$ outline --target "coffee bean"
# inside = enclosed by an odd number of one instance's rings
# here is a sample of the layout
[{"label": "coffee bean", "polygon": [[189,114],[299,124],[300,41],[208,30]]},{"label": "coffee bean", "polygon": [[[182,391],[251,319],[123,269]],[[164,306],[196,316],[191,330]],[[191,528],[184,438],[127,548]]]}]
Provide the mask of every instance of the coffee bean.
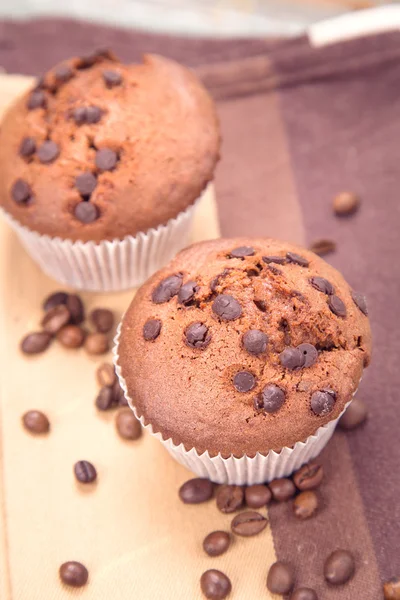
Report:
[{"label": "coffee bean", "polygon": [[122,81],[122,77],[120,73],[116,71],[108,70],[104,70],[102,74],[106,87],[110,88],[121,85]]},{"label": "coffee bean", "polygon": [[252,355],[257,355],[261,354],[266,351],[267,346],[268,342],[268,336],[261,331],[256,329],[252,329],[247,331],[243,336],[242,340],[244,348]]},{"label": "coffee bean", "polygon": [[330,295],[334,294],[334,288],[332,284],[327,280],[325,278],[319,277],[315,276],[317,277],[314,277],[310,278],[310,281],[311,285],[319,291],[328,295]]},{"label": "coffee bean", "polygon": [[82,201],[77,204],[74,209],[74,216],[81,222],[85,224],[91,223],[98,219],[100,215],[98,209],[92,202]]},{"label": "coffee bean", "polygon": [[75,185],[82,197],[89,197],[97,186],[97,178],[93,173],[89,172],[84,172],[77,176],[75,180]]},{"label": "coffee bean", "polygon": [[30,410],[24,414],[22,418],[24,427],[28,431],[33,434],[43,434],[48,433],[50,429],[50,425],[49,421],[47,417],[43,412],[36,410]]},{"label": "coffee bean", "polygon": [[296,264],[303,267],[308,267],[309,265],[309,261],[305,258],[300,255],[297,254],[292,252],[287,252],[286,257],[288,262]]},{"label": "coffee bean", "polygon": [[244,498],[244,491],[242,487],[234,485],[223,485],[218,488],[216,495],[216,503],[219,510],[224,513],[231,513],[236,511],[242,506]]},{"label": "coffee bean", "polygon": [[51,294],[44,300],[43,305],[43,310],[47,312],[49,310],[61,304],[66,304],[68,298],[68,294],[67,293],[62,291],[58,291]]},{"label": "coffee bean", "polygon": [[356,305],[364,315],[368,316],[368,308],[366,298],[363,294],[358,292],[352,291],[351,295],[353,300]]},{"label": "coffee bean", "polygon": [[162,280],[155,288],[152,293],[152,299],[153,303],[159,304],[167,302],[177,295],[182,285],[182,274],[178,273],[170,276]]},{"label": "coffee bean", "polygon": [[214,301],[212,305],[212,310],[217,316],[223,320],[229,321],[238,319],[242,314],[242,310],[241,306],[237,300],[230,295],[226,294],[220,294]]},{"label": "coffee bean", "polygon": [[288,563],[281,561],[277,561],[270,567],[267,579],[267,588],[271,593],[284,595],[290,593],[294,585],[294,575],[292,567]]},{"label": "coffee bean", "polygon": [[141,436],[142,432],[142,428],[140,423],[130,408],[120,408],[116,416],[116,430],[120,437],[126,440],[137,440]]},{"label": "coffee bean", "polygon": [[272,494],[269,488],[265,485],[259,484],[246,487],[245,492],[245,502],[249,508],[260,508],[267,505],[271,500]]},{"label": "coffee bean", "polygon": [[360,198],[353,193],[349,192],[342,192],[335,197],[333,203],[333,210],[337,216],[347,216],[355,213],[358,209],[360,205]]},{"label": "coffee bean", "polygon": [[98,410],[102,411],[106,411],[111,409],[117,406],[117,404],[112,386],[104,385],[99,392],[95,401],[95,404]]},{"label": "coffee bean", "polygon": [[111,310],[107,309],[99,308],[94,310],[90,313],[89,317],[95,328],[98,332],[103,333],[108,333],[112,328],[114,324],[114,316]]},{"label": "coffee bean", "polygon": [[101,119],[103,112],[100,107],[94,106],[88,106],[86,109],[86,116],[85,114],[87,124],[94,124],[98,123]]},{"label": "coffee bean", "polygon": [[161,331],[162,325],[161,321],[158,319],[150,319],[146,321],[143,327],[143,336],[146,341],[152,341],[156,339],[159,335]]},{"label": "coffee bean", "polygon": [[117,164],[118,160],[118,156],[115,151],[108,148],[102,148],[96,152],[95,161],[96,167],[101,171],[110,171],[114,170]]},{"label": "coffee bean", "polygon": [[14,183],[11,188],[11,196],[14,201],[18,204],[25,204],[29,203],[32,199],[32,190],[30,186],[27,182],[22,179],[17,179]]},{"label": "coffee bean", "polygon": [[27,107],[29,110],[33,110],[37,108],[45,108],[47,103],[46,97],[44,92],[42,90],[36,89],[30,93],[30,94],[27,101]]},{"label": "coffee bean", "polygon": [[61,328],[69,322],[70,318],[70,314],[68,308],[63,304],[59,304],[53,308],[48,310],[42,320],[41,324],[45,332],[53,335],[57,333]]},{"label": "coffee bean", "polygon": [[313,242],[310,246],[310,250],[316,254],[320,256],[324,256],[335,251],[336,249],[336,244],[334,241],[327,239],[320,239]]},{"label": "coffee bean", "polygon": [[321,483],[323,478],[324,472],[322,466],[316,463],[309,463],[302,466],[293,476],[293,480],[297,488],[301,491],[313,490],[317,488]]},{"label": "coffee bean", "polygon": [[86,484],[91,483],[95,481],[97,477],[97,473],[95,468],[90,461],[82,460],[75,463],[74,468],[74,472],[77,480],[81,483]]},{"label": "coffee bean", "polygon": [[242,512],[235,516],[231,524],[231,528],[234,534],[246,537],[257,535],[265,529],[268,523],[268,521],[264,516],[259,513],[252,511],[245,511],[247,512]]},{"label": "coffee bean", "polygon": [[325,390],[317,391],[312,394],[311,399],[311,408],[314,413],[319,416],[325,416],[330,413],[333,409],[336,401],[336,392],[330,389]]},{"label": "coffee bean", "polygon": [[245,393],[249,392],[255,387],[256,383],[256,379],[252,373],[244,371],[236,373],[233,379],[233,384],[235,388],[238,392]]},{"label": "coffee bean", "polygon": [[366,406],[364,402],[359,398],[355,398],[348,407],[345,412],[340,419],[338,424],[341,429],[349,431],[355,429],[360,425],[365,422],[368,416],[368,411]]},{"label": "coffee bean", "polygon": [[229,256],[231,258],[238,258],[243,259],[246,257],[252,256],[256,253],[255,252],[254,248],[250,247],[242,246],[243,247],[239,247],[232,250]]},{"label": "coffee bean", "polygon": [[201,591],[208,600],[224,600],[230,593],[232,588],[230,580],[225,574],[218,570],[214,569],[210,569],[202,574],[200,581]]},{"label": "coffee bean", "polygon": [[55,68],[54,73],[55,79],[59,82],[64,83],[71,79],[74,75],[74,71],[73,70],[70,66],[66,64],[62,64]]},{"label": "coffee bean", "polygon": [[296,491],[295,485],[291,479],[287,478],[283,478],[279,479],[276,479],[270,482],[269,485],[270,491],[271,489],[273,499],[278,502],[286,502],[295,495]]},{"label": "coffee bean", "polygon": [[355,570],[355,563],[353,555],[347,550],[338,549],[329,556],[325,562],[324,569],[324,575],[326,580],[333,585],[341,585],[349,581],[353,577]]},{"label": "coffee bean", "polygon": [[283,367],[292,370],[296,370],[301,368],[305,366],[305,357],[303,353],[297,348],[289,347],[284,349],[279,356],[280,362]]},{"label": "coffee bean", "polygon": [[206,536],[203,542],[203,548],[206,553],[210,556],[219,556],[226,552],[230,545],[231,541],[231,537],[229,533],[224,531],[214,531]]},{"label": "coffee bean", "polygon": [[287,260],[286,257],[282,256],[263,256],[262,259],[266,264],[274,263],[279,264],[281,265],[286,264]]},{"label": "coffee bean", "polygon": [[280,409],[285,401],[285,392],[280,388],[274,384],[266,385],[260,394],[254,400],[254,405],[256,410],[263,410],[269,413],[273,413]]},{"label": "coffee bean", "polygon": [[209,332],[209,328],[203,323],[199,322],[195,322],[187,327],[184,333],[184,337],[185,343],[189,346],[193,348],[203,349],[207,347],[211,340],[211,335]]},{"label": "coffee bean", "polygon": [[318,597],[316,593],[313,589],[309,588],[299,588],[291,595],[290,600],[318,600]]},{"label": "coffee bean", "polygon": [[97,369],[96,373],[97,381],[100,386],[113,386],[117,379],[114,366],[108,363],[102,363]]},{"label": "coffee bean", "polygon": [[315,492],[311,490],[302,492],[297,496],[295,498],[293,502],[293,507],[294,515],[299,519],[303,520],[312,517],[315,513],[319,505],[318,498]]},{"label": "coffee bean", "polygon": [[78,107],[73,109],[71,113],[70,113],[76,125],[81,125],[85,123],[86,123],[87,112],[85,107]]},{"label": "coffee bean", "polygon": [[73,561],[69,561],[64,563],[60,566],[59,573],[60,578],[62,582],[66,585],[74,587],[82,587],[87,583],[88,579],[88,572],[85,566],[79,562]]},{"label": "coffee bean", "polygon": [[54,161],[58,157],[60,153],[60,149],[58,145],[54,141],[50,140],[47,140],[41,144],[37,151],[37,156],[40,162],[44,164],[48,164]]},{"label": "coffee bean", "polygon": [[298,346],[297,349],[300,350],[304,357],[305,361],[303,366],[306,368],[310,367],[315,364],[318,358],[318,352],[316,348],[311,344],[307,343],[303,343]]},{"label": "coffee bean", "polygon": [[384,600],[400,600],[400,578],[395,577],[384,583],[383,588],[384,596]]},{"label": "coffee bean", "polygon": [[78,325],[84,321],[85,317],[85,312],[83,303],[81,299],[77,294],[71,294],[67,296],[66,305],[70,313],[71,317],[71,323]]},{"label": "coffee bean", "polygon": [[179,496],[182,501],[187,504],[196,504],[201,503],[207,501],[212,497],[214,488],[214,484],[207,479],[199,478],[195,478],[186,482],[180,487],[179,492]]},{"label": "coffee bean", "polygon": [[123,390],[119,383],[118,379],[114,384],[113,387],[113,391],[114,403],[119,406],[128,406],[128,403]]},{"label": "coffee bean", "polygon": [[180,288],[178,295],[178,302],[182,304],[187,305],[191,303],[194,298],[195,293],[198,291],[198,287],[196,281],[189,281]]},{"label": "coffee bean", "polygon": [[28,354],[36,354],[44,352],[48,347],[52,339],[51,335],[45,332],[35,332],[25,336],[21,342],[20,346],[23,353]]},{"label": "coffee bean", "polygon": [[88,354],[95,355],[100,355],[108,352],[109,348],[109,341],[105,334],[99,333],[91,333],[87,335],[84,346]]},{"label": "coffee bean", "polygon": [[330,295],[328,299],[328,305],[331,311],[336,315],[340,317],[346,317],[347,313],[346,307],[344,303],[338,296],[334,295]]},{"label": "coffee bean", "polygon": [[22,157],[26,158],[32,156],[35,152],[36,148],[36,144],[34,138],[30,137],[25,137],[21,142],[20,146],[19,147],[19,155]]},{"label": "coffee bean", "polygon": [[75,349],[80,347],[83,345],[85,337],[85,331],[77,325],[66,325],[59,330],[57,334],[57,339],[64,347],[69,348]]}]

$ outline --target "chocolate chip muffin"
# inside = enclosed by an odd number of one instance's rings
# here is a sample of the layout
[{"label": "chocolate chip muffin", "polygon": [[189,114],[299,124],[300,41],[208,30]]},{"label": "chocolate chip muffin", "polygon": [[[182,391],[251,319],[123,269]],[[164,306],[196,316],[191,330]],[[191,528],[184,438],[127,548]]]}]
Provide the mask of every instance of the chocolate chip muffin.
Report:
[{"label": "chocolate chip muffin", "polygon": [[141,287],[123,319],[117,351],[118,371],[132,405],[145,424],[150,424],[153,431],[187,453],[194,449],[198,458],[205,452],[210,457],[252,457],[294,448],[298,442],[305,449],[326,425],[335,422],[357,389],[363,370],[370,362],[371,336],[365,297],[350,287],[341,274],[314,253],[290,244],[270,239],[222,239],[193,245],[181,252],[168,266],[157,273]]}]

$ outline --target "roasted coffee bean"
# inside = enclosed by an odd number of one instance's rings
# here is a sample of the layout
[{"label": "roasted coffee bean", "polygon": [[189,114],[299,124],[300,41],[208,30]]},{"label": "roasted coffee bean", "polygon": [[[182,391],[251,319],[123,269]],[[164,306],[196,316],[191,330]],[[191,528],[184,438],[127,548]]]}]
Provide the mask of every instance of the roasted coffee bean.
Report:
[{"label": "roasted coffee bean", "polygon": [[273,263],[282,265],[287,263],[287,258],[284,256],[264,256],[263,255],[262,260],[267,264]]},{"label": "roasted coffee bean", "polygon": [[55,79],[59,82],[64,83],[71,79],[74,75],[74,71],[73,70],[69,65],[66,64],[62,64],[60,65],[54,69],[54,73]]},{"label": "roasted coffee bean", "polygon": [[102,148],[96,152],[95,161],[96,166],[101,172],[114,170],[117,164],[118,160],[118,155],[115,151],[108,148]]},{"label": "roasted coffee bean", "polygon": [[100,355],[105,353],[109,351],[109,341],[105,334],[99,333],[91,333],[87,335],[85,341],[84,346],[88,354],[95,355]]},{"label": "roasted coffee bean", "polygon": [[243,259],[246,257],[252,256],[256,253],[255,252],[254,248],[250,247],[242,246],[243,247],[239,247],[232,250],[229,256],[231,258],[238,258]]},{"label": "roasted coffee bean", "polygon": [[256,329],[252,329],[247,331],[243,336],[242,340],[244,348],[252,355],[257,355],[261,354],[266,351],[267,346],[268,342],[268,336],[261,331]]},{"label": "roasted coffee bean", "polygon": [[28,204],[32,199],[32,190],[29,184],[25,180],[18,178],[14,183],[11,188],[11,196],[14,201],[18,204]]},{"label": "roasted coffee bean", "polygon": [[360,425],[365,422],[368,417],[368,412],[367,408],[365,404],[360,398],[355,397],[340,419],[338,424],[341,429],[346,430],[352,430],[356,428]]},{"label": "roasted coffee bean", "polygon": [[201,591],[208,600],[224,600],[230,593],[232,588],[230,580],[225,574],[218,570],[214,569],[210,569],[202,574],[200,581]]},{"label": "roasted coffee bean", "polygon": [[328,295],[330,295],[334,294],[334,288],[332,284],[327,280],[325,278],[319,277],[316,276],[309,279],[311,285],[319,291]]},{"label": "roasted coffee bean", "polygon": [[244,498],[244,491],[242,487],[234,485],[223,485],[218,488],[216,495],[216,503],[219,510],[224,513],[231,513],[236,511],[242,506]]},{"label": "roasted coffee bean", "polygon": [[235,320],[239,318],[242,314],[242,310],[241,306],[237,300],[230,295],[226,294],[220,294],[214,301],[212,305],[212,310],[217,316],[223,320],[228,321]]},{"label": "roasted coffee bean", "polygon": [[103,363],[97,368],[96,375],[97,381],[100,386],[113,386],[117,379],[114,366],[108,363]]},{"label": "roasted coffee bean", "polygon": [[83,322],[85,318],[85,314],[83,302],[79,296],[74,294],[69,294],[66,301],[66,305],[70,313],[71,317],[71,323],[78,325]]},{"label": "roasted coffee bean", "polygon": [[247,507],[255,509],[260,508],[267,505],[271,500],[272,496],[271,492],[267,485],[259,484],[246,487],[244,494],[245,494],[245,500]]},{"label": "roasted coffee bean", "polygon": [[302,520],[307,519],[313,516],[317,510],[319,502],[318,503],[318,498],[315,492],[311,490],[306,491],[302,492],[297,496],[296,496],[293,502],[293,508],[294,514],[297,518]]},{"label": "roasted coffee bean", "polygon": [[102,116],[103,112],[100,107],[94,106],[88,106],[86,109],[86,123],[89,124],[95,124],[99,122]]},{"label": "roasted coffee bean", "polygon": [[323,467],[316,463],[309,463],[302,466],[293,476],[293,480],[297,488],[301,491],[313,490],[317,488],[321,483],[323,479],[324,474]]},{"label": "roasted coffee bean", "polygon": [[336,401],[336,392],[330,389],[324,389],[326,390],[317,391],[312,394],[311,399],[311,408],[314,413],[318,416],[325,416],[330,413],[333,409]]},{"label": "roasted coffee bean", "polygon": [[325,562],[324,569],[324,575],[326,580],[333,585],[341,585],[349,581],[353,577],[355,570],[355,563],[353,555],[347,550],[338,549],[329,556]]},{"label": "roasted coffee bean", "polygon": [[299,588],[291,595],[290,600],[318,600],[318,598],[317,594],[313,589],[309,588]]},{"label": "roasted coffee bean", "polygon": [[207,501],[212,497],[214,488],[214,484],[207,479],[201,478],[195,478],[186,482],[180,487],[179,492],[179,496],[182,501],[187,504],[196,504],[201,503]]},{"label": "roasted coffee bean", "polygon": [[28,110],[33,110],[37,108],[45,108],[47,103],[47,100],[45,94],[42,90],[38,89],[34,89],[30,94],[27,101],[27,106]]},{"label": "roasted coffee bean", "polygon": [[316,348],[311,344],[307,343],[303,343],[296,347],[303,354],[305,361],[303,366],[306,368],[310,367],[315,364],[318,358],[318,352]]},{"label": "roasted coffee bean", "polygon": [[29,334],[22,339],[20,347],[23,353],[28,354],[36,354],[44,352],[48,347],[52,339],[51,335],[45,332],[35,332]]},{"label": "roasted coffee bean", "polygon": [[292,370],[296,370],[301,368],[305,366],[305,357],[299,348],[289,347],[282,351],[279,356],[280,362],[283,367]]},{"label": "roasted coffee bean", "polygon": [[391,579],[383,585],[384,600],[400,600],[400,578],[395,577]]},{"label": "roasted coffee bean", "polygon": [[105,82],[107,88],[110,88],[121,85],[122,81],[122,77],[120,73],[116,71],[110,70],[104,70],[102,74],[104,82]]},{"label": "roasted coffee bean", "polygon": [[186,329],[184,333],[184,340],[187,345],[193,348],[203,349],[207,347],[211,340],[211,335],[207,326],[203,323],[199,322],[196,322],[189,325]]},{"label": "roasted coffee bean", "polygon": [[189,305],[194,298],[195,294],[199,289],[197,285],[196,281],[190,281],[181,286],[178,295],[178,303],[185,305]]},{"label": "roasted coffee bean", "polygon": [[118,403],[115,400],[115,396],[113,391],[113,387],[111,386],[104,385],[100,390],[98,394],[96,399],[95,404],[98,409],[102,411],[106,411],[116,407]]},{"label": "roasted coffee bean", "polygon": [[95,468],[91,462],[84,460],[76,462],[74,466],[74,471],[76,479],[81,483],[86,484],[91,483],[95,481],[97,477],[97,473]]},{"label": "roasted coffee bean", "polygon": [[108,333],[112,328],[114,324],[114,316],[111,310],[102,308],[97,308],[99,309],[95,309],[91,312],[89,317],[95,328],[98,332],[103,333]]},{"label": "roasted coffee bean", "polygon": [[287,252],[286,257],[288,262],[296,264],[303,267],[308,267],[309,265],[309,261],[305,258],[300,255],[297,254],[292,252]]},{"label": "roasted coffee bean", "polygon": [[24,414],[22,418],[24,427],[32,434],[43,434],[48,433],[50,428],[50,424],[48,419],[46,415],[42,412],[37,410],[30,410]]},{"label": "roasted coffee bean", "polygon": [[328,299],[328,305],[331,311],[336,315],[343,318],[346,317],[347,313],[346,307],[344,303],[338,296],[334,295],[330,295]]},{"label": "roasted coffee bean", "polygon": [[267,588],[271,593],[284,595],[290,593],[294,585],[294,575],[292,567],[288,563],[281,561],[277,561],[270,567],[267,579]]},{"label": "roasted coffee bean", "polygon": [[60,153],[60,149],[58,145],[54,141],[50,140],[45,140],[37,150],[37,156],[40,162],[44,164],[48,164],[52,162],[57,159]]},{"label": "roasted coffee bean", "polygon": [[100,214],[98,208],[91,202],[85,201],[77,203],[74,209],[74,216],[81,222],[85,224],[89,224],[93,222],[99,218]]},{"label": "roasted coffee bean", "polygon": [[270,491],[271,489],[273,499],[278,502],[285,502],[294,496],[296,492],[296,488],[292,480],[288,478],[283,478],[279,479],[276,479],[270,482],[269,485]]},{"label": "roasted coffee bean", "polygon": [[81,196],[85,197],[89,197],[97,186],[97,178],[93,173],[89,172],[84,172],[77,176],[75,180],[75,185],[78,190]]},{"label": "roasted coffee bean", "polygon": [[241,536],[246,537],[257,535],[265,529],[268,523],[268,520],[264,516],[259,513],[252,511],[245,511],[247,512],[242,512],[235,516],[231,524],[231,528],[234,533]]},{"label": "roasted coffee bean", "polygon": [[274,384],[270,384],[265,386],[261,393],[255,397],[254,402],[254,406],[256,410],[263,410],[268,413],[273,413],[280,409],[286,399],[284,391],[280,388]]},{"label": "roasted coffee bean", "polygon": [[36,144],[34,138],[30,137],[25,137],[21,142],[20,146],[19,147],[19,155],[22,157],[27,158],[31,156],[35,153],[36,148]]},{"label": "roasted coffee bean", "polygon": [[210,556],[219,556],[226,552],[230,545],[231,541],[231,537],[229,533],[224,531],[214,531],[206,536],[203,542],[203,548],[206,553]]},{"label": "roasted coffee bean", "polygon": [[366,297],[361,293],[353,291],[352,291],[351,295],[354,302],[364,315],[368,316],[368,309]]},{"label": "roasted coffee bean", "polygon": [[65,325],[69,322],[70,318],[70,314],[68,309],[65,304],[60,304],[51,309],[48,310],[42,320],[41,324],[45,332],[54,335]]},{"label": "roasted coffee bean", "polygon": [[84,342],[85,336],[85,331],[80,327],[76,325],[66,325],[59,330],[57,334],[57,339],[64,347],[69,348],[78,348],[82,346]]},{"label": "roasted coffee bean", "polygon": [[313,242],[310,246],[310,250],[316,254],[320,256],[324,256],[335,251],[336,249],[336,244],[334,241],[327,239],[320,239]]},{"label": "roasted coffee bean", "polygon": [[182,274],[178,273],[170,276],[162,280],[152,292],[152,302],[158,304],[165,303],[172,299],[176,295],[177,295],[182,285]]},{"label": "roasted coffee bean", "polygon": [[88,579],[88,571],[84,565],[78,562],[74,561],[69,561],[64,563],[60,566],[59,573],[60,578],[62,582],[66,585],[74,587],[82,587],[87,583]]},{"label": "roasted coffee bean", "polygon": [[256,383],[256,379],[252,373],[246,371],[243,371],[236,373],[233,379],[233,384],[235,388],[238,392],[245,393],[249,392],[255,387]]},{"label": "roasted coffee bean", "polygon": [[128,403],[125,397],[124,391],[123,390],[120,385],[118,380],[113,384],[113,389],[114,403],[119,406],[128,406]]},{"label": "roasted coffee bean", "polygon": [[46,298],[43,303],[43,310],[47,312],[49,310],[61,304],[66,304],[68,298],[68,294],[67,293],[62,291],[58,291],[53,293]]},{"label": "roasted coffee bean", "polygon": [[141,436],[142,432],[142,428],[140,423],[130,408],[120,408],[116,416],[116,430],[120,437],[126,440],[137,440]]},{"label": "roasted coffee bean", "polygon": [[355,213],[358,209],[360,205],[360,198],[356,194],[349,192],[342,192],[335,197],[333,203],[333,207],[334,211],[337,216],[347,216]]}]

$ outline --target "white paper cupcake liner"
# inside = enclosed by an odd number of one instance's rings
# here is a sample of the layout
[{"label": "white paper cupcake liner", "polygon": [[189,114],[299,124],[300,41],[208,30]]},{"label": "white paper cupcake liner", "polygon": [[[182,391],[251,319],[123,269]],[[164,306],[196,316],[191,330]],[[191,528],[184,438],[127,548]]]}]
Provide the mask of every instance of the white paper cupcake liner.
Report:
[{"label": "white paper cupcake liner", "polygon": [[95,291],[119,291],[139,286],[155,272],[171,260],[188,243],[191,226],[196,206],[207,192],[208,187],[194,204],[167,223],[134,236],[126,236],[123,240],[103,241],[99,243],[74,241],[42,235],[23,226],[2,209],[5,218],[16,232],[25,249],[47,275],[64,284],[80,290]]},{"label": "white paper cupcake liner", "polygon": [[268,482],[275,479],[289,476],[303,465],[316,457],[323,449],[331,438],[340,417],[348,407],[351,401],[347,403],[339,417],[322,426],[312,435],[303,442],[298,442],[292,447],[283,447],[280,452],[270,451],[266,456],[258,453],[253,457],[245,455],[239,458],[232,456],[224,459],[220,454],[211,457],[207,450],[200,455],[195,448],[186,450],[183,444],[176,445],[170,438],[164,439],[161,433],[154,432],[151,424],[145,424],[144,418],[139,415],[132,400],[128,395],[126,383],[121,374],[121,369],[118,363],[118,345],[120,336],[122,320],[117,330],[113,352],[115,368],[121,386],[130,407],[144,428],[161,442],[175,460],[187,468],[199,477],[206,478],[216,483],[223,484],[248,485]]}]

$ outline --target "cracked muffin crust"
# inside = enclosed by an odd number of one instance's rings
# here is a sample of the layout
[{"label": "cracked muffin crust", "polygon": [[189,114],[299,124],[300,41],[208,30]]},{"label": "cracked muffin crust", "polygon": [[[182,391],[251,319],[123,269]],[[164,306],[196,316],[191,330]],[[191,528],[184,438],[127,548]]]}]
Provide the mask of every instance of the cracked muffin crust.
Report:
[{"label": "cracked muffin crust", "polygon": [[370,363],[371,336],[366,303],[363,295],[351,289],[341,274],[314,253],[290,244],[270,239],[221,239],[197,244],[184,250],[166,267],[158,272],[140,288],[123,319],[117,359],[130,396],[140,416],[165,438],[201,453],[243,456],[277,450],[305,440],[321,426],[338,417],[357,388],[364,367]]},{"label": "cracked muffin crust", "polygon": [[142,232],[166,223],[194,203],[212,178],[218,157],[220,140],[217,119],[213,102],[202,85],[189,70],[170,60],[154,55],[145,56],[142,64],[125,65],[120,63],[111,52],[103,51],[87,57],[73,58],[58,65],[38,81],[33,89],[18,99],[10,108],[4,117],[0,133],[0,205],[21,224],[39,233],[70,240],[95,241],[119,239]]}]

